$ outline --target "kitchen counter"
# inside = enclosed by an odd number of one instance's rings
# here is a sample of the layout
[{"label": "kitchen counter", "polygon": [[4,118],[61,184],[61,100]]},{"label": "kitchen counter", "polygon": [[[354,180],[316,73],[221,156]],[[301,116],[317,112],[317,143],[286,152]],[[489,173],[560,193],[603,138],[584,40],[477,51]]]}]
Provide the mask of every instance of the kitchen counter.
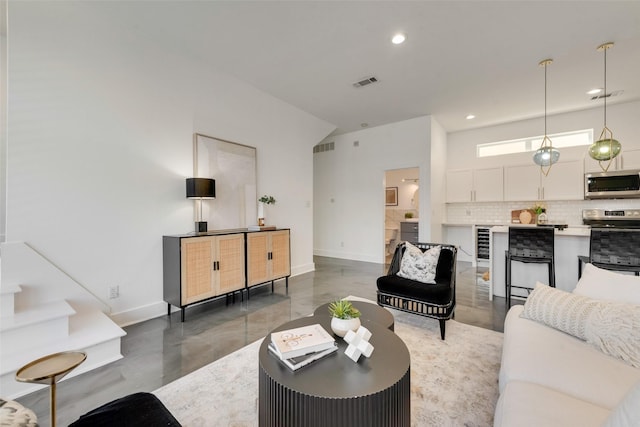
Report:
[{"label": "kitchen counter", "polygon": [[[590,236],[590,226],[570,226],[561,230],[559,229],[555,229],[555,236],[562,236],[560,235],[569,236]],[[511,224],[507,225],[495,226],[491,228],[491,232],[496,233],[507,233],[510,226],[511,227],[538,227],[535,225],[531,225]]]}]

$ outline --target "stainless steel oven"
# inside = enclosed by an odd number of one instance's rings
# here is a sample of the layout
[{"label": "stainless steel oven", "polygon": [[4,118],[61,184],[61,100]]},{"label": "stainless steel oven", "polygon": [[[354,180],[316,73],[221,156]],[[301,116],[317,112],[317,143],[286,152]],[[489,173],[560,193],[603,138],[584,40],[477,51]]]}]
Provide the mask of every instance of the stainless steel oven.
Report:
[{"label": "stainless steel oven", "polygon": [[633,228],[640,228],[640,209],[625,209],[617,210],[595,209],[586,209],[582,211],[583,224],[593,227],[610,227]]}]

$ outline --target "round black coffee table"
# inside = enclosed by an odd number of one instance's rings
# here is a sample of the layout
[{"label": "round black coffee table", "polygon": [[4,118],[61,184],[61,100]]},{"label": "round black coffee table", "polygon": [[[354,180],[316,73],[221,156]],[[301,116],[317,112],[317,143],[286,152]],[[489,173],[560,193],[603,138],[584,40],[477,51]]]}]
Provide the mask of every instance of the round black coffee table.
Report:
[{"label": "round black coffee table", "polygon": [[[264,339],[259,352],[259,427],[285,427],[298,426],[313,427],[330,426],[334,427],[347,426],[379,427],[410,426],[410,354],[404,342],[386,327],[370,321],[366,326],[372,334],[370,342],[375,348],[370,358],[361,357],[357,364],[344,354],[347,344],[343,339],[336,337],[339,350],[296,371],[291,371],[266,349],[270,341],[270,334]],[[277,331],[319,323],[331,334],[330,316],[318,314],[288,322],[275,329]]]},{"label": "round black coffee table", "polygon": [[[362,325],[369,329],[368,325],[370,322],[374,322],[394,332],[394,318],[390,311],[374,303],[370,303],[359,301],[351,301],[354,307],[358,309],[361,313],[361,317],[360,317]],[[325,303],[314,310],[314,315],[329,315],[328,308],[331,303]]]}]

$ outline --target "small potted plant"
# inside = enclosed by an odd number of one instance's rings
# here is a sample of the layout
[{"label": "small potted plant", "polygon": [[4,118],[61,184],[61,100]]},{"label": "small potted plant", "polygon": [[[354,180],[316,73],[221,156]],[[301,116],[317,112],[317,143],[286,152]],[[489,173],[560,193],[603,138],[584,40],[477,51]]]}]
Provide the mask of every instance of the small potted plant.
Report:
[{"label": "small potted plant", "polygon": [[546,224],[547,222],[546,208],[542,205],[541,204],[537,204],[532,208],[536,215],[536,223],[539,224]]},{"label": "small potted plant", "polygon": [[328,309],[331,316],[332,316],[331,327],[334,333],[343,338],[349,330],[355,331],[360,327],[361,323],[359,318],[361,314],[359,310],[353,306],[351,302],[347,300],[338,300],[331,303]]}]

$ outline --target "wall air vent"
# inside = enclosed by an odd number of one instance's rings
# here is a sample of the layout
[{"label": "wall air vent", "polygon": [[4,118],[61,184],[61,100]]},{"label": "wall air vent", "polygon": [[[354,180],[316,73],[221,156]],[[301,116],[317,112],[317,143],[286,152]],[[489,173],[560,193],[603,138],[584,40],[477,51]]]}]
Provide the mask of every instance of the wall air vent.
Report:
[{"label": "wall air vent", "polygon": [[594,100],[598,100],[598,99],[614,97],[621,95],[624,91],[622,90],[616,90],[618,91],[614,91],[607,93],[609,94],[601,94],[593,96],[589,99]]},{"label": "wall air vent", "polygon": [[335,148],[335,143],[333,142],[329,142],[327,143],[319,144],[314,146],[313,148],[313,152],[314,154],[328,151],[333,151]]},{"label": "wall air vent", "polygon": [[377,78],[372,76],[373,77],[366,78],[357,82],[353,83],[353,86],[357,88],[361,87],[374,83],[378,82],[378,80]]}]

